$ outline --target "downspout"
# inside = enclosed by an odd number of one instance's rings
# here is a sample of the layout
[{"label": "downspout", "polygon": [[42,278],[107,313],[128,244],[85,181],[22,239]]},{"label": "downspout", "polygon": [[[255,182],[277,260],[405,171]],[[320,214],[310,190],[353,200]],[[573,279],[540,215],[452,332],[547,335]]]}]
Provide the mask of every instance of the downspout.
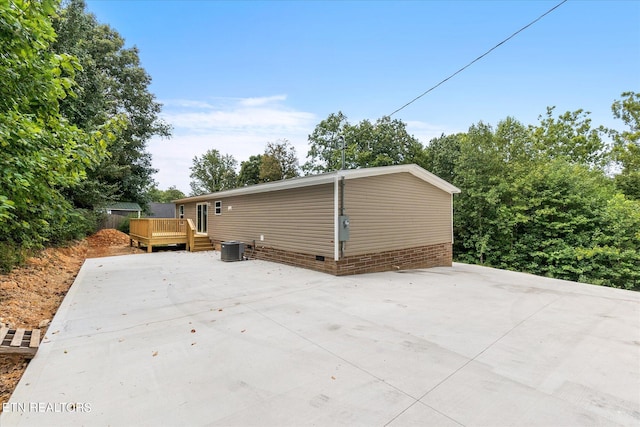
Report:
[{"label": "downspout", "polygon": [[339,247],[340,243],[339,236],[339,208],[340,204],[339,197],[339,185],[338,176],[336,175],[334,183],[334,212],[333,210],[334,218],[334,260],[337,261],[340,259],[340,251]]},{"label": "downspout", "polygon": [[[344,203],[344,196],[345,178],[343,173],[340,182],[340,214],[339,212],[340,217],[344,216],[345,212]],[[342,134],[340,137],[341,143],[341,171],[344,171],[345,167],[345,153],[346,145],[345,138]],[[344,256],[345,242],[340,238],[340,258],[341,260]]]},{"label": "downspout", "polygon": [[344,136],[340,136],[341,144],[341,170],[344,170],[345,168],[345,153],[346,145]]},{"label": "downspout", "polygon": [[450,247],[451,255],[451,261],[453,264],[454,242],[454,193],[451,193],[451,249]]},{"label": "downspout", "polygon": [[[344,199],[345,178],[343,174],[341,177],[340,184],[340,217],[345,216]],[[341,260],[344,256],[345,243],[342,239],[340,242],[340,258]]]}]

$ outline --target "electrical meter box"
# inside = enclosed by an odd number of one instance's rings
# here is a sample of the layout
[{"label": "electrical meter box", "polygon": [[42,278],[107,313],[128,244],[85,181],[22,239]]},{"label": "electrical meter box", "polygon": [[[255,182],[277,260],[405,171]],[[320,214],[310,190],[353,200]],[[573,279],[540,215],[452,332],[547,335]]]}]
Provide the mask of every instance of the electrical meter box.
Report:
[{"label": "electrical meter box", "polygon": [[339,241],[348,241],[350,236],[350,221],[349,217],[345,215],[341,215],[340,217],[339,215],[339,225],[338,229],[339,231],[338,233]]}]

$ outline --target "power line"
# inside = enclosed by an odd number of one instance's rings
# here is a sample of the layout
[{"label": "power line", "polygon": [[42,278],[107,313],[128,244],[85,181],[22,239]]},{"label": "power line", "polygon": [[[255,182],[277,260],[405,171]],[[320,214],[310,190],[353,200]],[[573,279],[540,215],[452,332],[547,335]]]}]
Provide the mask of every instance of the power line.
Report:
[{"label": "power line", "polygon": [[389,117],[400,111],[435,89],[478,61],[508,41],[552,12],[568,1],[569,0],[564,0],[537,18],[515,32],[472,61],[427,90],[391,113]]}]

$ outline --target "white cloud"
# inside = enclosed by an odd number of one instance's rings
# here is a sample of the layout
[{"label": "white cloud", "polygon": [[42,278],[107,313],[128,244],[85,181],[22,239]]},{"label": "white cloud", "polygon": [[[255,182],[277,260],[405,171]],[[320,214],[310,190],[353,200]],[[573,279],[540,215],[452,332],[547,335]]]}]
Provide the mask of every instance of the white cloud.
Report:
[{"label": "white cloud", "polygon": [[251,107],[263,105],[271,103],[278,101],[285,101],[287,97],[284,95],[274,95],[276,96],[265,97],[245,98],[240,101],[241,105]]},{"label": "white cloud", "polygon": [[310,113],[277,109],[265,107],[255,108],[242,108],[224,110],[168,113],[163,115],[164,119],[176,128],[183,128],[193,132],[197,132],[215,130],[242,131],[249,129],[286,129],[306,127],[315,116]]},{"label": "white cloud", "polygon": [[160,171],[154,177],[162,190],[174,185],[185,193],[189,193],[189,176],[193,158],[201,155],[210,149],[216,149],[223,154],[230,154],[240,163],[253,155],[262,153],[267,142],[286,139],[295,147],[300,162],[304,163],[307,151],[307,137],[317,123],[316,115],[308,112],[296,111],[281,104],[287,97],[283,95],[258,98],[217,98],[215,104],[205,100],[175,100],[163,101],[164,109],[163,118],[173,126],[173,137],[169,140],[157,138],[151,140],[148,147],[153,159],[153,166]]},{"label": "white cloud", "polygon": [[431,139],[440,137],[442,134],[449,135],[461,132],[460,130],[454,130],[449,128],[420,121],[405,121],[408,133],[416,137],[424,146],[428,145]]},{"label": "white cloud", "polygon": [[[305,162],[308,149],[308,136],[320,120],[316,115],[310,112],[300,111],[287,107],[285,94],[266,97],[244,98],[213,98],[202,100],[165,100],[162,117],[173,126],[173,136],[170,140],[155,138],[149,142],[148,149],[152,155],[153,166],[160,171],[154,176],[161,190],[173,185],[188,194],[190,190],[190,169],[194,157],[200,156],[210,149],[216,149],[223,154],[230,154],[238,161],[238,165],[252,155],[263,153],[266,143],[286,138],[295,148],[301,165]],[[432,139],[443,134],[451,134],[459,131],[420,121],[405,121],[408,131],[426,145]]]},{"label": "white cloud", "polygon": [[172,99],[170,100],[164,100],[160,101],[165,108],[170,107],[196,108],[206,109],[210,109],[215,108],[212,104],[202,101],[191,100],[177,99]]}]

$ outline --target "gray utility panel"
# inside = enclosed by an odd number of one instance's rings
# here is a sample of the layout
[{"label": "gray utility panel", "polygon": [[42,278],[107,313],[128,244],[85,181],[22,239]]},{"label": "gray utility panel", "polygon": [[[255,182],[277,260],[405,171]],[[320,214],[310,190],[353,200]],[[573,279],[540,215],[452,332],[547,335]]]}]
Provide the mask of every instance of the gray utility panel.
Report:
[{"label": "gray utility panel", "polygon": [[338,229],[339,231],[338,233],[339,241],[348,241],[350,237],[350,221],[349,216],[344,215],[340,215],[339,218],[339,225]]}]

